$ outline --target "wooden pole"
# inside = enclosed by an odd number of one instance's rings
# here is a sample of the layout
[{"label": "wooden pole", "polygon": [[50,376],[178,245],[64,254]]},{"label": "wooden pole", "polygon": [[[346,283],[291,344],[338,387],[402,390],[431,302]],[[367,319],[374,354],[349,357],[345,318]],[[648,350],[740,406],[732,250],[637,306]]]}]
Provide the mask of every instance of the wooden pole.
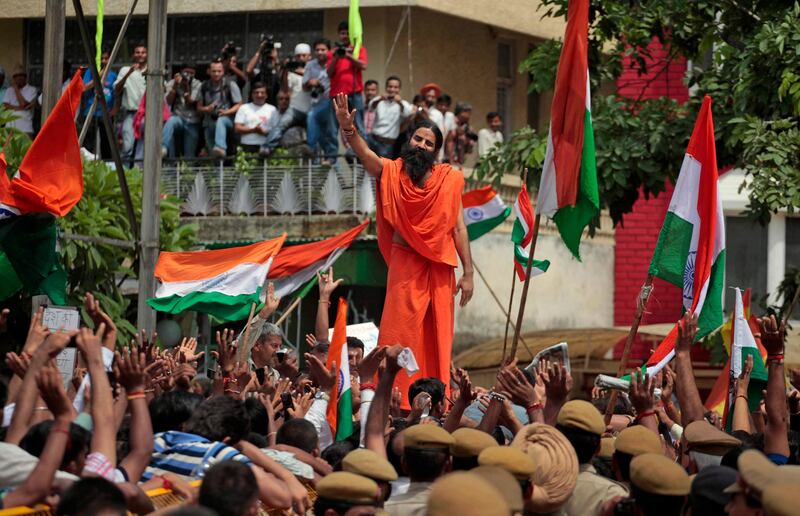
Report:
[{"label": "wooden pole", "polygon": [[[626,368],[634,339],[636,335],[649,298],[652,291],[653,274],[648,274],[639,294],[636,311],[625,344],[620,362],[618,366],[617,377],[621,377]],[[612,389],[606,409],[605,414],[605,424],[609,425],[612,416],[618,393],[618,391]]]},{"label": "wooden pole", "polygon": [[534,259],[535,248],[538,238],[541,214],[536,214],[534,222],[533,234],[526,269],[526,277],[524,282],[518,315],[516,323],[514,336],[510,353],[512,360],[516,355],[517,346],[521,332],[521,328],[531,276],[532,266]]},{"label": "wooden pole", "polygon": [[[508,308],[506,315],[506,322],[504,335],[503,354],[502,352],[501,368],[505,362],[507,349],[508,329],[511,324],[510,315],[512,310],[516,279],[516,266],[512,264],[512,282],[509,299]],[[526,167],[523,171],[522,184],[527,187],[527,182],[528,168]]]},{"label": "wooden pole", "polygon": [[46,0],[43,73],[41,115],[41,125],[43,125],[48,115],[55,105],[61,93],[61,88],[63,81],[63,74],[66,7],[66,0]]},{"label": "wooden pole", "polygon": [[[473,268],[478,274],[486,286],[497,305],[500,309],[503,314],[507,318],[506,329],[506,339],[508,332],[508,327],[510,326],[510,322],[508,320],[509,314],[503,306],[501,301],[493,290],[485,277],[477,266],[473,256]],[[532,352],[525,342],[521,335],[519,340],[528,351],[533,356]],[[503,359],[505,356],[505,341],[504,346]]]},{"label": "wooden pole", "polygon": [[248,317],[243,336],[243,341],[239,345],[237,358],[240,363],[246,360],[250,353],[249,344],[249,337],[251,329],[252,323],[253,318],[255,313],[256,304],[254,301],[251,305]]},{"label": "wooden pole", "polygon": [[788,308],[786,312],[784,313],[781,324],[785,326],[798,302],[798,300],[800,297],[800,284],[798,284],[793,299]]},{"label": "wooden pole", "polygon": [[294,298],[292,302],[274,324],[279,325],[295,310],[295,309],[299,304],[302,297],[299,296]]}]

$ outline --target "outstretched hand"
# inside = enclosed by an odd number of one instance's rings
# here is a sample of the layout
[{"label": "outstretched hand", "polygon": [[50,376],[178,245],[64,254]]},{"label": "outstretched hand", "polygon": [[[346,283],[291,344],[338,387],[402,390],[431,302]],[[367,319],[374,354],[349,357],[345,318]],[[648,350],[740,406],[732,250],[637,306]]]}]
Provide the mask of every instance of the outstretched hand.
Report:
[{"label": "outstretched hand", "polygon": [[116,345],[117,327],[111,318],[101,307],[99,301],[94,298],[93,294],[89,292],[85,298],[85,307],[86,311],[94,323],[95,328],[98,328],[101,323],[105,323],[105,332],[102,336],[102,340],[103,346],[113,351]]},{"label": "outstretched hand", "polygon": [[317,273],[320,301],[329,301],[332,293],[344,280],[341,278],[334,280],[334,274],[332,266],[327,272]]},{"label": "outstretched hand", "polygon": [[355,129],[355,118],[357,111],[354,109],[350,112],[347,94],[339,93],[334,97],[335,115],[338,122],[343,131],[350,131]]},{"label": "outstretched hand", "polygon": [[678,323],[678,335],[675,347],[675,353],[689,353],[694,342],[697,332],[697,326],[698,316],[695,314],[690,312],[686,312],[683,317]]},{"label": "outstretched hand", "polygon": [[264,306],[259,312],[259,316],[261,319],[265,319],[269,317],[278,307],[280,303],[281,298],[275,295],[275,288],[273,282],[268,282],[266,289],[265,302]]},{"label": "outstretched hand", "polygon": [[767,351],[769,355],[778,355],[783,354],[784,350],[785,326],[783,322],[778,323],[774,315],[768,317],[764,317],[759,320],[761,343]]}]

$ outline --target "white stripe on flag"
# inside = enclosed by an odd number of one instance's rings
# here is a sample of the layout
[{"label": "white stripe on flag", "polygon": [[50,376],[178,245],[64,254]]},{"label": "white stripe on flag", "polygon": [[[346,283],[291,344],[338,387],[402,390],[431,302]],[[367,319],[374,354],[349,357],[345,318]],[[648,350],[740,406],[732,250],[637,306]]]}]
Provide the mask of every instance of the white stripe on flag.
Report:
[{"label": "white stripe on flag", "polygon": [[176,282],[162,282],[155,294],[155,298],[163,298],[175,295],[180,296],[201,292],[215,292],[231,296],[255,293],[258,288],[262,286],[272,261],[270,257],[265,263],[241,263],[219,275],[207,279]]},{"label": "white stripe on flag", "polygon": [[500,216],[504,213],[506,206],[497,194],[491,200],[484,204],[467,207],[464,207],[465,221],[467,225]]},{"label": "white stripe on flag", "polygon": [[300,288],[313,277],[319,271],[330,268],[347,248],[336,248],[328,257],[317,261],[305,268],[299,270],[291,275],[271,280],[274,286],[276,297],[280,298],[288,295]]}]

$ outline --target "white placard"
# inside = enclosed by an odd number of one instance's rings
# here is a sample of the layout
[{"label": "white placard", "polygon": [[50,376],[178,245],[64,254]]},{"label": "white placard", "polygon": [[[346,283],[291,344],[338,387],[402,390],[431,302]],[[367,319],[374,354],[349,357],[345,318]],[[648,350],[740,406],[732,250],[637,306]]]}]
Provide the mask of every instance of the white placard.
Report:
[{"label": "white placard", "polygon": [[73,307],[51,306],[46,306],[44,309],[42,324],[48,328],[51,332],[56,331],[62,328],[67,331],[78,329],[80,324],[80,314],[77,308]]},{"label": "white placard", "polygon": [[68,388],[69,384],[73,377],[77,356],[77,348],[67,348],[63,349],[56,357],[55,360],[63,381],[65,390]]},{"label": "white placard", "polygon": [[[379,330],[377,326],[372,322],[356,324],[346,326],[347,337],[355,337],[361,340],[364,345],[364,354],[365,356],[371,352],[377,346]],[[333,333],[333,328],[329,328],[328,339],[331,340]]]}]

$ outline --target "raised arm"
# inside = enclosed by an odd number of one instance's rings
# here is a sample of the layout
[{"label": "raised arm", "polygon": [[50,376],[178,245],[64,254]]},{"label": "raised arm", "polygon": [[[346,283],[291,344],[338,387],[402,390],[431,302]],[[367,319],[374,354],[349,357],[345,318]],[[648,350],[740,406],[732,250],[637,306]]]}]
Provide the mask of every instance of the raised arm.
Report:
[{"label": "raised arm", "polygon": [[768,455],[772,454],[788,457],[790,452],[787,435],[788,423],[784,370],[784,345],[785,327],[783,322],[778,324],[774,316],[762,318],[760,322],[761,332],[761,341],[768,354],[767,359],[768,377],[765,404],[767,415],[766,427],[764,433],[765,443],[764,452]]},{"label": "raised arm", "polygon": [[747,432],[748,434],[752,433],[750,418],[748,398],[748,392],[750,376],[753,366],[753,356],[748,354],[744,368],[736,382],[735,389],[735,397],[734,399],[732,429],[734,431],[739,430]]},{"label": "raised arm", "polygon": [[463,215],[463,206],[459,198],[459,206],[456,224],[454,231],[454,238],[457,251],[463,267],[463,273],[456,287],[456,292],[461,291],[461,297],[459,301],[459,306],[464,307],[470,300],[473,294],[473,268],[468,234]]},{"label": "raised arm", "polygon": [[319,293],[319,302],[317,310],[315,328],[315,337],[318,343],[327,343],[328,341],[330,296],[335,289],[343,282],[343,279],[333,280],[334,276],[332,266],[327,273],[317,273]]},{"label": "raised arm", "polygon": [[145,394],[145,354],[139,351],[136,346],[131,349],[125,348],[122,353],[116,353],[116,364],[117,378],[125,390],[131,413],[130,438],[130,451],[122,461],[120,465],[126,471],[131,482],[136,483],[149,463],[153,449],[153,430]]},{"label": "raised arm", "polygon": [[395,345],[388,348],[386,352],[386,368],[381,375],[375,393],[366,422],[366,430],[364,440],[365,447],[373,451],[383,458],[387,457],[384,437],[386,426],[388,420],[392,394],[392,388],[396,376],[401,369],[397,362],[398,357],[403,348],[399,345]]},{"label": "raised arm", "polygon": [[366,171],[371,175],[377,178],[380,176],[382,168],[382,159],[370,149],[355,127],[355,120],[356,110],[349,111],[349,108],[347,95],[340,93],[334,99],[336,117],[344,137],[362,163]]},{"label": "raised arm", "polygon": [[690,423],[704,418],[704,410],[695,381],[690,354],[691,347],[697,332],[697,323],[698,317],[688,311],[678,323],[678,335],[675,346],[676,392],[681,410],[681,423],[684,428]]},{"label": "raised arm", "polygon": [[91,412],[93,423],[93,428],[91,444],[91,452],[98,452],[107,458],[110,463],[116,465],[116,429],[113,423],[113,394],[103,361],[101,347],[101,338],[106,332],[105,323],[101,322],[94,333],[88,328],[81,328],[76,339],[77,345],[87,365],[88,372],[91,378]]}]

